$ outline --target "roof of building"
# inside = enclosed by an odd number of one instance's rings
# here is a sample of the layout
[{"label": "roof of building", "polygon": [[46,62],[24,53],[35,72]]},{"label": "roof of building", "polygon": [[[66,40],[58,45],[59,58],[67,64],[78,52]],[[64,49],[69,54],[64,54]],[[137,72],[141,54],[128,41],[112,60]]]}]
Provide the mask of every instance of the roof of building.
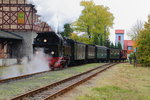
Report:
[{"label": "roof of building", "polygon": [[124,34],[125,31],[123,30],[115,30],[115,33],[118,34]]},{"label": "roof of building", "polygon": [[124,48],[126,51],[128,46],[133,46],[134,45],[134,41],[132,40],[124,40]]},{"label": "roof of building", "polygon": [[0,30],[0,38],[3,39],[9,39],[22,40],[23,38],[15,33],[4,31]]}]

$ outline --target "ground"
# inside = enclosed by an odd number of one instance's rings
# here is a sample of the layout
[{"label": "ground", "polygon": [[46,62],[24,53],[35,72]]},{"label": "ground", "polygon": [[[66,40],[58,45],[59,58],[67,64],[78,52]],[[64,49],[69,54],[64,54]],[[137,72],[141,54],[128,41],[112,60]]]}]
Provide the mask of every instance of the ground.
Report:
[{"label": "ground", "polygon": [[[90,64],[86,64],[77,66],[73,66],[62,70],[53,71],[37,75],[33,76],[28,78],[22,79],[19,80],[6,83],[0,83],[0,100],[7,100],[14,96],[19,95],[26,92],[31,91],[40,87],[48,85],[55,82],[72,76],[86,71],[95,67],[97,67],[106,63],[92,63]],[[0,69],[1,71],[0,72],[4,72],[2,74],[6,74],[4,73],[12,71],[15,75],[16,74],[17,70],[15,67],[9,67],[12,69],[10,70],[9,71],[7,67],[6,70]],[[22,72],[22,70],[20,70],[21,65],[20,67],[16,67],[19,68],[18,70]],[[12,70],[13,69],[15,70]],[[1,76],[1,73],[0,75]]]},{"label": "ground", "polygon": [[127,63],[123,63],[115,66],[100,74],[83,84],[75,88],[69,92],[55,99],[58,100],[150,100],[150,77],[150,68],[146,67],[136,67],[136,68],[131,65]]}]

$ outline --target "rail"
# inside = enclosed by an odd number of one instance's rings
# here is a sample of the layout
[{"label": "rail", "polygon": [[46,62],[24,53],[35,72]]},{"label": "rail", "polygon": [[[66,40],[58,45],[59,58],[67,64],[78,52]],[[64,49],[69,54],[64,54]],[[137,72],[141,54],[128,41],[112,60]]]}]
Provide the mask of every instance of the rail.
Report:
[{"label": "rail", "polygon": [[104,71],[112,66],[116,65],[118,63],[109,63],[111,64],[106,64],[90,70],[77,75],[75,75],[73,76],[54,83],[43,87],[29,92],[23,94],[10,99],[11,100],[31,100],[29,99],[34,100],[47,100],[51,99],[50,100],[64,93],[65,93],[74,87],[88,80],[93,77],[99,73],[103,72]]}]

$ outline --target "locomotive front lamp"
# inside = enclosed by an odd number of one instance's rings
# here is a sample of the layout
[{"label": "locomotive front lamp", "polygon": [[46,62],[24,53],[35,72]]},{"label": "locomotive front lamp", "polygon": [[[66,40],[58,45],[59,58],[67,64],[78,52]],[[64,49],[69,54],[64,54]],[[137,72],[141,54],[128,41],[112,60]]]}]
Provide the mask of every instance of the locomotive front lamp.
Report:
[{"label": "locomotive front lamp", "polygon": [[44,39],[45,44],[47,41],[47,39]]},{"label": "locomotive front lamp", "polygon": [[35,54],[39,54],[38,50],[37,52],[36,50]]},{"label": "locomotive front lamp", "polygon": [[53,51],[51,53],[53,56],[55,52]]}]

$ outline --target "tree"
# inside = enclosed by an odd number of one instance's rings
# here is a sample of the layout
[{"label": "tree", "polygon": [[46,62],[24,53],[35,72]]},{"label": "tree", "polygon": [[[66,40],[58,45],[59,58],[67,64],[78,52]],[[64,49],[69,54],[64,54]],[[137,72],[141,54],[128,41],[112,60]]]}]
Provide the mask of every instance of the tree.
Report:
[{"label": "tree", "polygon": [[88,36],[89,39],[92,39],[94,45],[95,44],[104,44],[102,43],[100,42],[104,42],[106,39],[107,36],[108,38],[109,32],[106,31],[108,31],[111,26],[112,28],[114,18],[112,13],[109,12],[109,8],[107,7],[105,7],[101,5],[95,5],[93,1],[81,1],[80,5],[84,7],[84,10],[83,8],[82,13],[78,20],[75,22],[74,27],[75,25],[75,30],[81,32],[85,32]]},{"label": "tree", "polygon": [[118,42],[118,49],[121,49],[122,51],[122,46],[120,42]]},{"label": "tree", "polygon": [[110,48],[115,48],[114,44],[112,43],[111,42]]},{"label": "tree", "polygon": [[74,40],[79,41],[79,36],[75,33],[71,33],[71,34],[70,38]]},{"label": "tree", "polygon": [[73,30],[70,26],[70,24],[65,24],[64,27],[64,32],[61,32],[61,35],[66,37],[70,37],[72,32],[73,32]]},{"label": "tree", "polygon": [[85,43],[88,44],[92,44],[92,43],[91,39],[89,39],[87,38],[87,34],[82,34],[84,35],[79,36],[75,33],[71,33],[71,34],[70,38],[79,42]]},{"label": "tree", "polygon": [[118,49],[118,45],[116,43],[114,48],[117,49]]},{"label": "tree", "polygon": [[111,43],[109,39],[107,39],[106,42],[105,46],[109,48],[110,48]]},{"label": "tree", "polygon": [[104,39],[102,35],[99,35],[99,44],[100,46],[104,46],[104,41],[103,43],[104,40],[102,39]]},{"label": "tree", "polygon": [[143,22],[139,20],[137,20],[136,24],[129,30],[127,34],[129,34],[127,35],[133,39],[131,40],[136,40],[138,35],[143,28]]},{"label": "tree", "polygon": [[144,29],[141,31],[140,32],[137,37],[137,42],[136,40],[137,46],[138,50],[137,48],[137,54],[138,62],[144,66],[150,66],[150,16],[148,16],[148,23],[147,21],[144,25]]}]

